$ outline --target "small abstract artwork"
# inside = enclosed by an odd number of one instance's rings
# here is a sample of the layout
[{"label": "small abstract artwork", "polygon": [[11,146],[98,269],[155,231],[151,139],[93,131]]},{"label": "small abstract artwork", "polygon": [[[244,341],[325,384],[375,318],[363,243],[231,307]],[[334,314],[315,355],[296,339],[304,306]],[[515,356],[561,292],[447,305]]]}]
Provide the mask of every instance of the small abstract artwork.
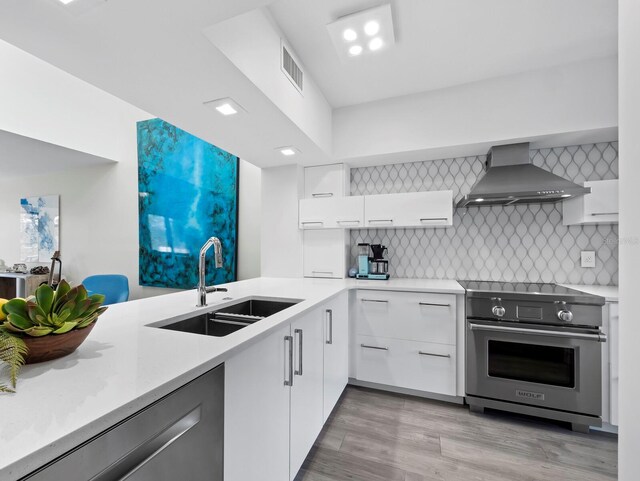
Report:
[{"label": "small abstract artwork", "polygon": [[60,220],[59,209],[59,195],[54,195],[21,198],[20,203],[20,228],[21,232],[20,243],[20,262],[48,262],[56,251],[59,250],[59,224]]},{"label": "small abstract artwork", "polygon": [[237,236],[239,161],[237,157],[178,128],[160,119],[153,119],[137,123],[139,200],[139,284],[145,286],[191,289],[198,284],[198,258],[200,249],[207,239],[213,236],[220,238],[222,246],[223,267],[216,270],[212,249],[208,252],[206,266],[206,283],[209,285],[235,281],[237,264]]}]

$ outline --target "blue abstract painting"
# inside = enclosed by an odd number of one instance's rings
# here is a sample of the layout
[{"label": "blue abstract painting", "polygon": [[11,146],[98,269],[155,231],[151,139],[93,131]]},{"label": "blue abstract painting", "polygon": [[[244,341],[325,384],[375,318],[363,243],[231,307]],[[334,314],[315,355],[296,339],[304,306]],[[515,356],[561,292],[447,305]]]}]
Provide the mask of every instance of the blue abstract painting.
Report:
[{"label": "blue abstract painting", "polygon": [[59,248],[59,195],[49,195],[24,198],[20,199],[20,225],[21,231],[20,248],[21,254],[20,258],[22,262],[48,262]]},{"label": "blue abstract painting", "polygon": [[212,250],[207,255],[207,285],[236,281],[239,158],[160,119],[153,119],[137,123],[139,195],[139,285],[149,286],[190,289],[197,285],[199,250],[209,237],[214,236],[220,238],[224,263],[223,268],[215,269]]}]

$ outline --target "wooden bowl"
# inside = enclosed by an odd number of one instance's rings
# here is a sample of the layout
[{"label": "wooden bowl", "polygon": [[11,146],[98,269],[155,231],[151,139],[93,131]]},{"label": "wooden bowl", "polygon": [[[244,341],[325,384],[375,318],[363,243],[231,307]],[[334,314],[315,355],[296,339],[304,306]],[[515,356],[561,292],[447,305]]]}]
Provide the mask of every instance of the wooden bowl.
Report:
[{"label": "wooden bowl", "polygon": [[72,353],[81,345],[94,327],[96,322],[94,322],[85,328],[77,330],[73,330],[67,333],[58,335],[51,334],[43,337],[26,337],[22,338],[28,349],[28,353],[25,359],[25,364],[34,364],[59,358]]}]

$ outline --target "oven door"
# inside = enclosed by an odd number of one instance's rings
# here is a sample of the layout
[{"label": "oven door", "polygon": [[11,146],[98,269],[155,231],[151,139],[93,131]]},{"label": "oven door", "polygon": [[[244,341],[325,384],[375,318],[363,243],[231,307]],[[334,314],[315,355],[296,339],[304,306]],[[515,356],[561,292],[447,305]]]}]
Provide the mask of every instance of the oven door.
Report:
[{"label": "oven door", "polygon": [[467,319],[467,348],[466,355],[467,394],[492,399],[596,416],[601,416],[601,343],[605,339],[598,329],[567,328],[508,322],[497,322]]}]

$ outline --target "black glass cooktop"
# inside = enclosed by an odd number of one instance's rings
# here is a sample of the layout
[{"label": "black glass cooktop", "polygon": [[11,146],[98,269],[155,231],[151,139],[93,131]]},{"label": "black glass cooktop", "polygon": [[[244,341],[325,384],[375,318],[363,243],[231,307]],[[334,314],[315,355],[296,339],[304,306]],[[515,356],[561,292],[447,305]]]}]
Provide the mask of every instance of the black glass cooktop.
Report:
[{"label": "black glass cooktop", "polygon": [[489,297],[493,296],[498,297],[535,299],[552,298],[555,300],[564,300],[571,299],[582,302],[604,305],[604,298],[596,296],[577,290],[550,283],[499,282],[471,280],[458,281],[467,292],[467,296],[478,297]]}]

